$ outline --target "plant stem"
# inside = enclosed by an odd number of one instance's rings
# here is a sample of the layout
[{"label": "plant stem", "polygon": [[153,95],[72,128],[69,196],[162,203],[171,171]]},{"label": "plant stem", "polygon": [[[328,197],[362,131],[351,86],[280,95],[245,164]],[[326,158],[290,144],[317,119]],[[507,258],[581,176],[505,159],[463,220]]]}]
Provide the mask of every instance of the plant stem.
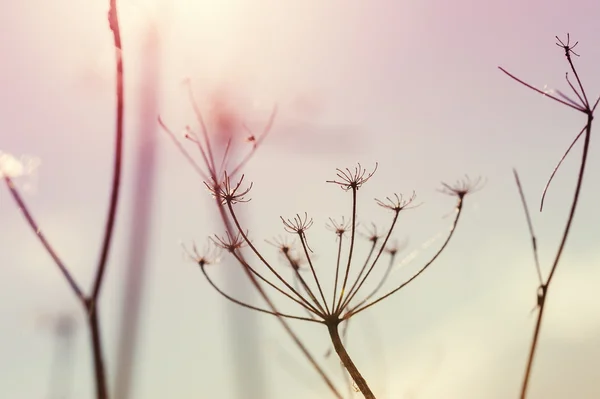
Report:
[{"label": "plant stem", "polygon": [[366,381],[361,374],[347,352],[342,342],[338,329],[339,323],[327,323],[328,328],[331,339],[335,350],[346,369],[359,389],[366,399],[377,399],[370,389]]},{"label": "plant stem", "polygon": [[542,299],[539,305],[539,311],[531,344],[520,395],[520,399],[525,399],[527,395],[533,363],[538,345],[548,291],[567,241],[578,204],[588,157],[593,116],[590,111],[588,117],[585,132],[583,151],[574,195],[567,222],[563,234],[560,244],[549,275],[546,281],[542,286]]},{"label": "plant stem", "polygon": [[107,399],[108,395],[102,347],[100,330],[98,316],[98,308],[97,304],[90,308],[90,312],[88,318],[89,325],[91,334],[90,334],[93,352],[93,356],[96,388],[96,398],[101,399]]}]

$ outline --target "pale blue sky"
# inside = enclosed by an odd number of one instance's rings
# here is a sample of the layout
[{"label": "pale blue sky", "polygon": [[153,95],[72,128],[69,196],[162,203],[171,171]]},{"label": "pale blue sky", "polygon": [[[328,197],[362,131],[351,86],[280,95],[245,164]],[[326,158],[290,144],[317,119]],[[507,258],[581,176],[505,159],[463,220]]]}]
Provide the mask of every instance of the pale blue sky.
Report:
[{"label": "pale blue sky", "polygon": [[[578,70],[592,98],[600,93],[599,3],[592,1],[370,1],[176,0],[162,5],[150,0],[122,0],[127,113],[124,191],[101,307],[107,362],[112,386],[128,244],[137,131],[144,64],[142,41],[149,24],[156,24],[160,38],[160,113],[176,131],[194,122],[181,80],[191,76],[204,107],[216,92],[225,94],[252,126],[259,127],[275,102],[281,109],[271,137],[245,170],[254,185],[251,202],[243,207],[249,227],[257,239],[282,233],[279,217],[306,211],[315,218],[314,237],[322,270],[329,270],[336,243],[323,227],[328,218],[349,211],[349,196],[324,181],[334,176],[335,168],[379,162],[379,169],[361,194],[361,219],[385,223],[387,214],[376,207],[371,198],[415,190],[424,205],[404,215],[397,236],[410,239],[406,255],[447,227],[454,200],[435,191],[441,181],[453,181],[466,173],[487,177],[486,189],[467,199],[463,220],[450,247],[425,275],[397,295],[352,320],[348,349],[381,398],[507,398],[517,396],[534,321],[536,281],[527,229],[510,168],[518,167],[532,209],[555,163],[584,122],[583,117],[516,84],[497,69],[499,64],[532,84],[565,90],[566,61],[553,36],[568,33],[579,42]],[[75,2],[71,0],[4,2],[0,19],[0,150],[17,156],[30,155],[42,162],[34,175],[17,180],[39,224],[85,288],[90,284],[104,222],[112,160],[114,94],[112,41],[106,22],[107,1]],[[156,131],[158,158],[152,230],[133,395],[137,399],[236,398],[231,338],[248,339],[244,332],[228,330],[240,316],[257,324],[267,398],[326,398],[330,395],[274,319],[236,311],[211,289],[195,266],[185,260],[179,242],[199,241],[219,230],[209,194],[163,133]],[[72,398],[92,398],[92,373],[86,327],[80,307],[5,190],[0,189],[0,321],[0,399],[46,398],[55,340],[43,320],[67,312],[77,322]],[[551,296],[531,388],[531,398],[599,397],[597,374],[600,351],[600,302],[594,292],[600,279],[597,239],[600,160],[593,136],[590,163],[578,215]],[[560,171],[550,191],[545,214],[534,213],[544,266],[548,266],[563,226],[575,178],[579,145]],[[329,345],[326,330],[300,324],[297,328],[319,360]],[[435,248],[437,242],[393,275],[389,285],[403,281]],[[335,359],[323,362],[341,386],[342,382]],[[223,283],[233,265],[226,262],[214,275]]]}]

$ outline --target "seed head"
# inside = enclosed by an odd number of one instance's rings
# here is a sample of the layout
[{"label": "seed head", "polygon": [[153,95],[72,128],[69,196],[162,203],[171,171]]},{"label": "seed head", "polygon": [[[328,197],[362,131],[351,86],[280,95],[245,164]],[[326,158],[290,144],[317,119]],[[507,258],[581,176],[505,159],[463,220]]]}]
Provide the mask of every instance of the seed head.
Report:
[{"label": "seed head", "polygon": [[225,236],[219,236],[215,234],[214,237],[211,237],[211,241],[217,246],[226,250],[232,253],[246,245],[245,239],[241,232],[238,232],[234,237],[228,232],[226,232]]},{"label": "seed head", "polygon": [[373,171],[369,173],[358,163],[353,172],[349,168],[341,169],[336,169],[337,173],[337,180],[328,180],[327,183],[333,183],[339,185],[342,189],[346,191],[351,190],[357,190],[373,176],[377,169],[379,163],[375,163],[375,167]]},{"label": "seed head", "polygon": [[376,203],[381,206],[385,208],[393,211],[397,213],[405,209],[409,209],[417,207],[419,205],[410,206],[416,198],[416,194],[414,190],[410,198],[406,199],[401,195],[403,194],[398,194],[394,193],[393,197],[386,197],[384,201],[375,198]]},{"label": "seed head", "polygon": [[467,194],[476,192],[483,188],[485,182],[480,176],[473,180],[466,174],[463,179],[457,181],[452,185],[447,184],[442,182],[442,188],[438,190],[445,194],[456,196],[462,200]]},{"label": "seed head", "polygon": [[311,218],[309,219],[306,212],[303,218],[298,214],[292,219],[283,219],[283,217],[280,217],[284,225],[284,227],[287,232],[294,233],[301,235],[303,235],[307,229],[311,227],[313,223],[313,219]]},{"label": "seed head", "polygon": [[343,236],[348,230],[349,229],[351,225],[350,221],[346,221],[344,217],[342,217],[340,222],[337,221],[329,217],[329,221],[330,222],[326,223],[326,228],[331,231],[332,231],[339,237]]},{"label": "seed head", "polygon": [[363,234],[370,242],[375,243],[383,236],[379,233],[376,224],[372,222],[370,227],[365,227],[366,234]]},{"label": "seed head", "polygon": [[203,268],[207,265],[215,264],[219,261],[220,251],[218,247],[217,247],[210,239],[201,254],[199,251],[195,243],[192,244],[192,253],[181,243],[182,247],[187,256],[196,263],[202,268]]},{"label": "seed head", "polygon": [[228,204],[232,205],[241,202],[249,202],[251,198],[244,198],[252,188],[252,182],[247,189],[240,191],[240,187],[244,178],[243,174],[235,187],[231,186],[230,178],[225,171],[223,182],[219,184],[215,183],[211,185],[203,181],[204,184],[214,197],[219,199],[220,203],[223,205]]}]

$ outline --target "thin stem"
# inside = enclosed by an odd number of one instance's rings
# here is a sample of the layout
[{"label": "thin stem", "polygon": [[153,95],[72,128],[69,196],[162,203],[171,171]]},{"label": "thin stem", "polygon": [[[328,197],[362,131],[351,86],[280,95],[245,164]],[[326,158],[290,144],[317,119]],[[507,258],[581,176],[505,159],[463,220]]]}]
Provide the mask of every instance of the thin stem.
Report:
[{"label": "thin stem", "polygon": [[353,293],[352,291],[343,304],[340,308],[340,312],[347,306],[361,288],[370,274],[373,270],[385,248],[393,231],[399,217],[400,211],[396,211],[393,220],[382,244],[378,252],[369,269],[356,288]]},{"label": "thin stem", "polygon": [[456,215],[449,233],[446,239],[440,248],[430,260],[416,273],[409,279],[391,291],[374,301],[361,307],[356,310],[348,312],[344,315],[342,319],[346,320],[355,315],[371,307],[395,293],[409,284],[422,274],[439,256],[447,246],[453,236],[459,221],[463,206],[463,201],[460,197],[456,209]]},{"label": "thin stem", "polygon": [[96,388],[96,397],[99,399],[106,399],[109,397],[108,393],[105,369],[103,355],[103,351],[98,316],[98,307],[96,304],[92,309],[88,316],[88,321],[90,329],[90,336],[92,345],[94,368]]},{"label": "thin stem", "polygon": [[578,174],[577,182],[572,203],[561,241],[549,275],[545,283],[541,287],[541,292],[539,302],[539,309],[528,358],[520,396],[521,399],[526,399],[534,359],[539,340],[548,291],[564,249],[572,224],[579,200],[584,175],[588,156],[593,116],[590,109],[588,116],[588,121],[585,130],[584,144],[583,149],[580,167]]},{"label": "thin stem", "polygon": [[343,234],[339,234],[338,237],[339,237],[339,241],[337,254],[336,267],[334,286],[333,294],[332,299],[332,309],[335,309],[335,305],[336,301],[337,291],[339,275],[339,269],[341,258],[341,257]]},{"label": "thin stem", "polygon": [[276,316],[299,320],[308,321],[319,323],[322,323],[322,321],[310,318],[303,317],[285,314],[283,313],[270,311],[265,309],[259,308],[236,299],[226,293],[219,288],[212,280],[208,275],[205,269],[205,266],[201,266],[200,268],[202,272],[206,279],[209,283],[217,292],[230,301],[238,305],[248,309],[257,311],[259,312]]},{"label": "thin stem", "polygon": [[[200,124],[202,133],[208,153],[208,158],[213,169],[216,165],[208,132],[205,122],[200,109],[195,98],[192,88],[190,80],[188,78],[187,82],[188,94],[195,114],[198,122]],[[199,139],[196,144],[201,148]],[[214,174],[216,174],[217,170],[214,170]]]},{"label": "thin stem", "polygon": [[109,20],[111,29],[113,33],[114,44],[116,53],[116,119],[115,136],[114,159],[113,173],[109,207],[99,261],[96,270],[96,274],[91,297],[93,298],[92,305],[95,305],[95,301],[98,297],[101,287],[111,244],[116,217],[120,188],[121,174],[123,157],[124,115],[124,87],[123,56],[120,29],[117,9],[116,0],[110,0]]},{"label": "thin stem", "polygon": [[[251,248],[253,252],[261,261],[277,278],[280,281],[292,292],[297,296],[308,306],[313,309],[315,309],[306,298],[300,293],[291,286],[266,260],[260,253],[251,241],[244,232],[234,211],[231,203],[227,203],[227,207],[236,227],[246,243]],[[324,314],[321,313],[314,310],[316,314],[323,318],[324,318]]]},{"label": "thin stem", "polygon": [[301,243],[306,257],[314,279],[316,283],[321,297],[323,301],[323,306],[325,306],[325,314],[330,314],[329,310],[323,291],[312,262],[308,249],[304,233],[298,233],[299,237]]},{"label": "thin stem", "polygon": [[24,202],[14,183],[10,177],[5,173],[3,177],[7,187],[9,190],[13,198],[22,212],[29,225],[36,235],[45,249],[51,257],[61,272],[80,302],[85,304],[85,296],[68,269],[49,242],[39,226],[31,214],[27,206]]},{"label": "thin stem", "polygon": [[199,176],[205,181],[211,181],[198,164],[191,156],[181,143],[176,137],[174,133],[168,128],[160,116],[159,116],[157,120],[160,125],[167,134],[171,140],[183,156],[188,162]]},{"label": "thin stem", "polygon": [[290,299],[310,312],[320,315],[319,311],[313,306],[309,304],[311,303],[306,304],[293,297],[275,284],[268,280],[253,268],[249,264],[244,258],[242,258],[239,252],[234,251],[232,254],[236,259],[244,268],[248,268],[252,273],[262,281],[277,291]]},{"label": "thin stem", "polygon": [[[293,268],[294,272],[295,279],[293,280],[295,283],[299,281],[304,289],[313,301],[320,309],[323,313],[323,309],[311,289],[308,285],[305,280],[300,273],[298,265],[294,261],[291,257],[288,252],[284,252],[285,257],[288,262],[289,266]],[[297,285],[294,285],[294,288],[298,290]]]},{"label": "thin stem", "polygon": [[[285,318],[281,317],[277,317],[277,319],[290,337],[322,379],[337,399],[344,399],[331,380],[322,368],[316,361],[313,355],[308,350],[304,344],[290,326]],[[274,304],[263,288],[258,282],[253,274],[248,269],[244,268],[243,269],[246,275],[270,308],[276,313],[278,313]],[[228,217],[224,207],[221,203],[221,198],[216,197],[215,200],[222,220],[225,227],[229,234],[233,234],[234,229]]]},{"label": "thin stem", "polygon": [[588,110],[590,109],[589,104],[585,90],[582,84],[576,69],[573,64],[570,51],[566,51],[566,57],[571,68],[576,78],[579,87],[583,96],[584,101],[585,109]]},{"label": "thin stem", "polygon": [[343,301],[348,278],[351,264],[354,247],[356,231],[356,224],[357,192],[357,188],[352,186],[352,215],[351,238],[350,247],[348,257],[348,261],[346,267],[344,278],[337,305],[334,309],[334,314],[338,314],[340,310]]},{"label": "thin stem", "polygon": [[366,381],[359,371],[347,352],[342,342],[338,329],[339,323],[328,323],[327,326],[334,348],[344,366],[365,398],[366,399],[377,399],[369,387]]},{"label": "thin stem", "polygon": [[550,185],[555,175],[565,159],[571,150],[579,139],[585,131],[586,127],[585,125],[582,129],[571,143],[555,167],[545,186],[541,197],[540,206],[540,212],[542,211],[546,195]]},{"label": "thin stem", "polygon": [[532,222],[527,204],[519,177],[517,171],[513,168],[513,173],[515,178],[519,193],[521,199],[525,214],[532,243],[532,247],[534,255],[534,260],[537,273],[540,285],[544,284],[540,265],[537,246],[537,240],[534,231]]},{"label": "thin stem", "polygon": [[369,295],[368,295],[359,303],[351,308],[349,311],[351,313],[356,309],[363,305],[375,295],[379,292],[389,277],[391,271],[394,264],[395,259],[396,255],[392,254],[389,262],[385,272],[378,284]]},{"label": "thin stem", "polygon": [[560,103],[576,110],[580,112],[586,112],[585,109],[574,105],[569,102],[560,99],[537,88],[533,86],[518,78],[501,67],[497,67],[504,73],[516,81],[529,88],[535,91]]}]

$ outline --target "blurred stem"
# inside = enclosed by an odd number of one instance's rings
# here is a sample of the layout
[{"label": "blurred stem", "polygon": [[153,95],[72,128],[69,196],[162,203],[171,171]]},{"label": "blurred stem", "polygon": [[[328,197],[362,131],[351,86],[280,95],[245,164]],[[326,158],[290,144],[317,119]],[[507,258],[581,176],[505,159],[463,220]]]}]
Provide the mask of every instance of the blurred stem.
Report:
[{"label": "blurred stem", "polygon": [[338,330],[339,322],[337,321],[334,323],[327,323],[330,336],[335,350],[344,366],[366,399],[376,399],[375,395],[371,391],[366,381],[361,374],[347,352],[344,346]]}]

